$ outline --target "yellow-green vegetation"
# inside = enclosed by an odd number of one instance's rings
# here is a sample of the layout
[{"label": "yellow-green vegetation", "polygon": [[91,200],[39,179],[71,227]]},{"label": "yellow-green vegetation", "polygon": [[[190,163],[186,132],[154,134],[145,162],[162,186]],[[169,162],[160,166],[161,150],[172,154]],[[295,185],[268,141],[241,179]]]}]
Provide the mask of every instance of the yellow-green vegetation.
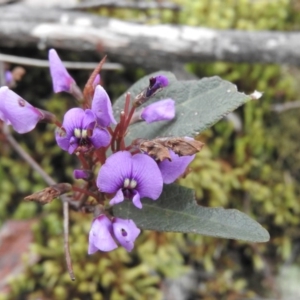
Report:
[{"label": "yellow-green vegetation", "polygon": [[[3,299],[35,299],[39,298],[56,299],[161,299],[165,278],[178,278],[194,268],[198,283],[192,292],[190,299],[237,299],[277,295],[278,290],[274,282],[274,276],[282,264],[288,261],[299,238],[300,210],[300,165],[299,118],[300,110],[296,109],[279,114],[271,110],[272,104],[296,100],[300,98],[299,70],[293,67],[270,65],[255,65],[218,62],[212,63],[187,64],[186,69],[200,77],[218,75],[237,84],[239,90],[249,93],[256,89],[265,92],[261,100],[249,103],[235,112],[243,127],[237,131],[229,120],[223,120],[198,137],[207,144],[192,164],[192,172],[179,183],[195,189],[198,203],[204,205],[239,209],[255,219],[268,229],[272,240],[266,244],[254,244],[193,235],[170,233],[145,232],[138,238],[135,249],[129,255],[123,248],[109,253],[99,253],[87,256],[87,237],[92,216],[75,213],[71,214],[70,242],[76,281],[71,282],[67,273],[64,260],[62,230],[62,212],[60,203],[54,202],[43,207],[30,203],[22,203],[22,197],[45,186],[43,182],[6,144],[2,143],[0,161],[0,188],[1,192],[0,219],[38,217],[41,221],[34,226],[35,243],[32,248],[40,257],[39,263],[28,267],[23,275],[11,282],[11,293]],[[300,1],[270,0],[232,0],[179,0],[175,2],[183,6],[183,10],[177,15],[169,11],[149,11],[151,23],[178,21],[183,24],[224,29],[267,30],[299,30]],[[55,144],[53,137],[53,127],[48,126],[18,138],[20,142],[48,172],[58,180],[69,180],[77,160],[60,150]],[[66,108],[72,104],[61,97],[41,101],[45,107],[62,115]],[[125,12],[101,9],[98,13],[110,16],[141,20],[145,19],[145,13],[129,11]],[[28,82],[31,95],[38,83]],[[110,83],[111,94],[116,94],[116,88]],[[298,264],[295,254],[289,263]],[[39,90],[39,97],[44,94]],[[133,79],[137,74],[131,73]]]}]

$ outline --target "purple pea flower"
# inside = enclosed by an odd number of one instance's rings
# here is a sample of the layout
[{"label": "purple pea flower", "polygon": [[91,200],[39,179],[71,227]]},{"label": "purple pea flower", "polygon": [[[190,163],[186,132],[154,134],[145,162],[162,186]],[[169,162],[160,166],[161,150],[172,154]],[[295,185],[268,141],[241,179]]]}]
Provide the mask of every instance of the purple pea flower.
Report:
[{"label": "purple pea flower", "polygon": [[7,124],[13,126],[14,130],[21,134],[26,133],[34,129],[36,125],[40,120],[44,119],[44,114],[38,109],[33,106],[14,92],[6,86],[0,87],[0,119],[4,121]]},{"label": "purple pea flower", "polygon": [[89,233],[89,243],[88,254],[92,254],[96,252],[97,250],[106,251],[111,251],[117,248],[117,244],[113,238],[113,231],[112,224],[109,218],[108,218],[104,215],[100,215],[100,216],[94,219]]},{"label": "purple pea flower", "polygon": [[50,49],[49,52],[48,57],[49,61],[50,73],[52,78],[53,88],[54,92],[57,93],[64,91],[70,93],[75,96],[79,100],[83,98],[82,92],[81,91],[77,85],[75,81],[68,72],[59,57],[55,49]]},{"label": "purple pea flower", "polygon": [[137,228],[133,220],[127,219],[126,220],[118,218],[113,218],[112,224],[113,228],[113,232],[116,239],[121,245],[122,246],[129,252],[134,248],[134,242],[140,233],[142,231],[138,228]]},{"label": "purple pea flower", "polygon": [[117,123],[113,115],[113,112],[111,102],[109,97],[107,93],[103,87],[97,84],[94,94],[92,102],[91,109],[95,114],[97,119],[97,123],[99,126],[106,127],[110,125],[111,123],[115,124]]},{"label": "purple pea flower", "polygon": [[175,116],[175,101],[169,98],[159,101],[155,102],[145,107],[142,111],[140,117],[148,123],[156,122],[157,121],[172,120]]},{"label": "purple pea flower", "polygon": [[168,84],[168,79],[167,77],[162,75],[159,75],[155,77],[151,77],[149,81],[150,83],[148,88],[147,89],[146,93],[146,97],[149,97],[155,94],[158,90],[167,86]]},{"label": "purple pea flower", "polygon": [[125,220],[118,218],[113,218],[112,221],[104,215],[100,215],[99,217],[95,218],[92,224],[91,229],[89,235],[89,243],[88,254],[94,254],[97,250],[106,251],[110,251],[116,249],[117,245],[116,240],[129,252],[134,248],[134,242],[140,233],[140,229],[138,229],[133,221],[129,219]]},{"label": "purple pea flower", "polygon": [[176,154],[171,150],[169,150],[171,158],[171,162],[167,159],[166,159],[160,162],[158,162],[158,166],[161,172],[163,179],[164,184],[168,184],[172,183],[179,177],[184,173],[187,167],[195,157],[195,155],[187,156],[180,156]]},{"label": "purple pea flower", "polygon": [[71,155],[75,150],[84,151],[88,151],[92,147],[96,148],[104,147],[108,145],[110,141],[110,136],[107,130],[101,128],[97,126],[96,121],[96,117],[94,113],[90,109],[84,110],[80,108],[72,108],[65,114],[62,126],[63,127],[56,131],[56,140],[58,144],[63,150],[68,151]]},{"label": "purple pea flower", "polygon": [[107,193],[116,193],[114,197],[111,199],[110,204],[113,205],[122,202],[126,198],[132,199],[134,205],[138,208],[142,208],[141,198],[148,197],[154,200],[158,199],[162,191],[163,185],[163,181],[161,173],[156,163],[152,158],[145,154],[139,154],[131,155],[131,153],[127,151],[122,151],[115,153],[109,157],[99,171],[97,179],[97,185],[100,191]]}]

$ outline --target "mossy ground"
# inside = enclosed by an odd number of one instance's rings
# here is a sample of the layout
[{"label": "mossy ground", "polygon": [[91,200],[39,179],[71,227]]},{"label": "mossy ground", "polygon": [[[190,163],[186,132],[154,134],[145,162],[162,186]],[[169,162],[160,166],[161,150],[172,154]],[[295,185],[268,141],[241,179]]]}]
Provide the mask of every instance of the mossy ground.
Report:
[{"label": "mossy ground", "polygon": [[[35,238],[32,250],[40,255],[39,263],[28,267],[23,274],[11,282],[11,292],[9,296],[0,296],[0,299],[154,299],[161,299],[166,278],[177,278],[194,269],[196,282],[193,290],[190,294],[190,299],[245,299],[258,296],[278,297],[280,288],[276,281],[276,274],[284,263],[299,266],[299,258],[300,190],[299,186],[300,174],[299,140],[300,110],[295,109],[281,114],[271,111],[272,104],[298,100],[300,95],[299,82],[300,73],[297,68],[284,66],[217,62],[213,63],[186,64],[186,69],[200,77],[218,75],[237,84],[240,91],[251,92],[256,89],[265,92],[261,101],[249,103],[235,112],[237,118],[241,119],[242,129],[236,130],[231,122],[224,119],[198,137],[207,144],[192,164],[192,172],[186,179],[180,180],[180,184],[194,188],[200,205],[217,206],[239,209],[251,216],[270,231],[271,241],[265,244],[256,244],[198,236],[191,234],[144,232],[137,242],[135,249],[129,254],[122,248],[110,253],[99,253],[92,256],[87,256],[87,237],[92,216],[71,212],[71,252],[77,281],[71,282],[65,268],[62,232],[62,210],[59,201],[42,207],[36,204],[22,202],[24,196],[45,187],[43,180],[3,142],[0,151],[0,216],[1,224],[7,219],[41,218],[33,229]],[[147,14],[129,10],[123,11],[99,10],[99,14],[131,19],[146,20],[151,23],[167,22],[177,22],[188,25],[251,30],[299,30],[300,1],[277,0],[272,1],[224,0],[178,1],[184,8],[179,14],[168,11],[151,11]],[[72,181],[72,171],[76,164],[76,159],[63,152],[56,146],[53,135],[54,126],[49,125],[39,125],[36,131],[21,136],[15,135],[18,140],[44,168],[50,174],[58,181]],[[27,74],[16,90],[22,96],[37,106],[50,110],[62,117],[67,108],[76,105],[67,95],[51,96],[51,82],[47,69],[27,68]],[[114,99],[139,77],[145,70],[132,69],[122,73],[105,72],[103,76],[107,88]],[[71,60],[92,60],[82,54],[72,54],[60,50],[61,58]],[[72,72],[82,87],[89,72]],[[36,53],[35,57],[46,57],[46,52],[30,49],[27,54]],[[15,53],[25,56],[26,52],[15,49]]]}]

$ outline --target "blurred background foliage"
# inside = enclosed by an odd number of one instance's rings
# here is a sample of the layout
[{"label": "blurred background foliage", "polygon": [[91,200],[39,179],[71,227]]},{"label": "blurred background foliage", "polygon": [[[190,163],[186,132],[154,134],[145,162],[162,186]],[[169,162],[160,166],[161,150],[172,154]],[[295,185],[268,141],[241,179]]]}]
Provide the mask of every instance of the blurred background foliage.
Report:
[{"label": "blurred background foliage", "polygon": [[[31,248],[40,258],[38,263],[27,267],[24,273],[11,281],[9,295],[0,295],[0,299],[180,299],[244,299],[264,297],[277,298],[286,296],[279,277],[285,269],[295,271],[293,278],[299,276],[300,226],[300,144],[299,140],[300,108],[279,113],[272,110],[272,105],[300,99],[299,69],[292,66],[249,64],[220,63],[188,63],[185,70],[201,78],[217,75],[236,84],[239,90],[248,93],[254,90],[265,91],[262,99],[247,104],[236,111],[233,117],[222,120],[212,128],[202,133],[198,138],[207,144],[191,165],[192,171],[185,179],[180,180],[181,184],[195,189],[198,203],[204,205],[239,209],[254,218],[270,231],[271,241],[265,244],[256,244],[198,236],[191,234],[144,232],[137,241],[135,249],[129,254],[122,248],[109,253],[97,253],[91,256],[87,256],[87,239],[92,216],[71,212],[70,243],[76,281],[71,283],[64,262],[62,228],[62,209],[59,201],[43,206],[22,202],[23,197],[45,187],[45,183],[6,143],[2,136],[0,163],[0,226],[8,219],[39,219],[33,229],[35,241]],[[184,9],[178,12],[155,10],[144,12],[130,10],[102,9],[93,12],[108,16],[151,23],[174,23],[223,29],[264,30],[300,30],[300,0],[200,0],[176,0]],[[58,181],[72,181],[72,171],[77,163],[76,158],[65,153],[56,146],[53,135],[54,127],[50,125],[39,125],[37,130],[25,135],[15,137],[42,167]],[[62,118],[65,110],[77,104],[66,94],[53,96],[50,77],[47,69],[27,68],[26,75],[15,91],[37,106],[52,111]],[[145,69],[130,68],[121,72],[105,71],[102,75],[104,85],[113,100],[137,79],[147,73]],[[98,61],[96,54],[74,53],[59,51],[61,58],[67,60]],[[21,50],[16,48],[13,53],[38,58],[46,58],[47,52],[35,49]],[[80,86],[84,84],[90,72],[72,72]],[[292,289],[292,282],[283,281]]]}]

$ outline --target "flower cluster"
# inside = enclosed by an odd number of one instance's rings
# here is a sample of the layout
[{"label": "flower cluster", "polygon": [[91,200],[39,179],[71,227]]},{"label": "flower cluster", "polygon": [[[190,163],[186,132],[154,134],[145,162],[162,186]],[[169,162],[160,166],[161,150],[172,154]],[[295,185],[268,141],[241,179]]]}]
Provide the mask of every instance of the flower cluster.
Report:
[{"label": "flower cluster", "polygon": [[[125,145],[125,137],[132,123],[143,121],[149,123],[161,121],[171,121],[175,116],[175,100],[167,98],[153,103],[145,107],[141,107],[145,102],[162,89],[168,86],[168,78],[162,75],[150,78],[149,84],[132,102],[129,93],[126,96],[124,109],[121,113],[119,122],[116,121],[108,94],[100,84],[100,71],[103,61],[98,66],[91,76],[83,92],[82,92],[64,66],[55,50],[51,49],[49,53],[49,62],[54,92],[69,92],[82,103],[82,107],[74,107],[65,112],[62,124],[51,113],[35,107],[19,96],[7,87],[0,87],[0,119],[12,127],[19,133],[25,133],[33,130],[40,121],[56,124],[55,136],[58,146],[70,154],[76,154],[81,162],[82,168],[74,170],[74,179],[84,179],[85,183],[73,187],[74,199],[83,205],[86,203],[95,205],[95,216],[89,234],[89,244],[88,253],[92,254],[98,250],[105,251],[115,250],[119,244],[129,251],[133,249],[135,241],[140,232],[133,220],[129,219],[124,220],[110,215],[106,205],[106,199],[111,206],[121,203],[126,199],[131,200],[134,206],[139,209],[143,208],[142,199],[146,197],[153,200],[158,200],[163,190],[163,185],[172,183],[185,172],[188,165],[194,158],[194,152],[186,154],[181,152],[174,146],[165,142],[157,147],[162,155],[158,155],[150,149],[157,146],[154,142],[146,150],[130,145]],[[106,150],[111,147],[111,155],[106,159]],[[95,179],[94,173],[98,166],[100,169]],[[181,142],[188,143],[188,139],[182,138]]]},{"label": "flower cluster", "polygon": [[113,217],[111,221],[106,215],[102,214],[94,219],[92,225],[89,235],[89,246],[88,253],[91,254],[95,253],[98,250],[105,251],[109,251],[113,250],[117,248],[117,244],[115,240],[121,244],[127,251],[131,251],[134,246],[134,242],[138,235],[139,235],[140,231],[132,220],[125,220]]}]

